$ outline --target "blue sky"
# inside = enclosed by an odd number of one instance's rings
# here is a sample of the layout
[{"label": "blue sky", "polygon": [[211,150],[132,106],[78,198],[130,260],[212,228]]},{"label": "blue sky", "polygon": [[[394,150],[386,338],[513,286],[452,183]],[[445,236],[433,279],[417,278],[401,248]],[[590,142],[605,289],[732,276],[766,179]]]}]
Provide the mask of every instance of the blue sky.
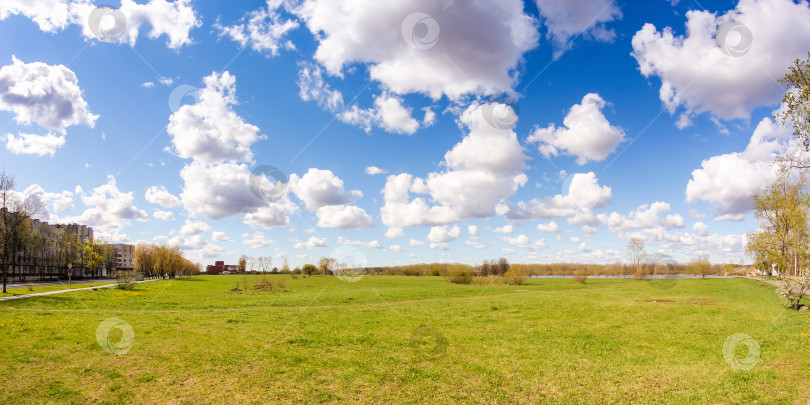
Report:
[{"label": "blue sky", "polygon": [[[256,2],[128,1],[104,9],[87,1],[49,0],[33,5],[13,1],[0,4],[0,158],[6,171],[15,175],[20,195],[44,201],[47,221],[86,223],[110,241],[134,243],[140,241],[179,244],[190,258],[206,264],[220,258],[233,263],[239,255],[273,256],[276,266],[286,257],[293,267],[327,256],[379,265],[442,261],[473,263],[504,256],[515,262],[618,262],[630,237],[644,238],[649,250],[687,261],[705,252],[713,262],[744,261],[744,234],[756,229],[749,196],[776,176],[768,162],[791,145],[791,132],[769,118],[780,106],[782,87],[775,81],[810,48],[810,6],[786,0],[608,2],[604,0],[564,1],[280,1]],[[274,166],[289,178],[282,196],[261,199],[249,187],[250,172],[264,166]]]}]

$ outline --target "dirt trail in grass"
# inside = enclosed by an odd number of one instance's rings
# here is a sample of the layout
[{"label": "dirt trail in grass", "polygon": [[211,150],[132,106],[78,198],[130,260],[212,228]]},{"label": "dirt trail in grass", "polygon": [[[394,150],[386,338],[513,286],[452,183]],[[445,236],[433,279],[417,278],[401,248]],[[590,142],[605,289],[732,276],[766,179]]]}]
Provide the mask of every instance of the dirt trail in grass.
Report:
[{"label": "dirt trail in grass", "polygon": [[777,287],[778,287],[782,284],[779,281],[775,280],[762,278],[756,277],[747,277],[747,278],[761,282],[767,284]]},{"label": "dirt trail in grass", "polygon": [[[34,297],[65,293],[71,292],[91,290],[95,289],[108,288],[112,287],[117,284],[113,282],[110,284],[100,285],[88,287],[78,288],[69,288],[61,290],[57,290],[34,293],[19,295],[8,296],[4,297],[0,297],[0,301],[6,301]],[[150,280],[145,280],[136,283],[140,283],[152,281],[156,281],[159,279],[154,279]]]}]

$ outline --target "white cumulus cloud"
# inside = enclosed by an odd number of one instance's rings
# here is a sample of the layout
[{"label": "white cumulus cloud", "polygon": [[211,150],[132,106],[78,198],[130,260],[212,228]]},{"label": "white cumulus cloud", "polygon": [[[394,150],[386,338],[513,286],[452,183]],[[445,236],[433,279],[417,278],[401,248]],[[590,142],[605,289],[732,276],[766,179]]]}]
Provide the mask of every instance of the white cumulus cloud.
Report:
[{"label": "white cumulus cloud", "polygon": [[598,94],[590,93],[583,97],[581,104],[575,104],[563,120],[564,127],[557,127],[553,124],[545,128],[536,127],[528,138],[527,142],[539,144],[539,150],[545,157],[556,156],[561,154],[575,156],[578,164],[583,165],[589,161],[602,161],[625,139],[623,130],[612,125],[602,113],[606,103]]}]

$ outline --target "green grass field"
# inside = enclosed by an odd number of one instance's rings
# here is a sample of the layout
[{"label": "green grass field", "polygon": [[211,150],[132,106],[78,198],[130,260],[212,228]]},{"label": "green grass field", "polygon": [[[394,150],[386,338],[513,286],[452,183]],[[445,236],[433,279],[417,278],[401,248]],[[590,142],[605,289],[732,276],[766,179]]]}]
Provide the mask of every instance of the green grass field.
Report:
[{"label": "green grass field", "polygon": [[[785,309],[771,286],[744,279],[680,280],[668,290],[646,281],[590,279],[584,286],[569,279],[534,279],[521,286],[454,285],[436,277],[367,276],[352,284],[333,277],[287,278],[288,291],[234,293],[230,290],[245,276],[202,276],[140,284],[133,292],[110,289],[75,292],[0,303],[0,403],[289,403],[293,402],[358,403],[740,403],[808,403],[810,390],[806,381],[810,367],[810,333],[808,313]],[[748,371],[732,367],[723,356],[724,342],[735,333],[747,334],[761,347],[759,361]],[[97,340],[97,329],[114,316],[125,325],[101,336],[115,345],[131,330],[132,343],[120,354],[109,353]],[[747,348],[739,344],[732,355],[739,360],[747,356]]]}]

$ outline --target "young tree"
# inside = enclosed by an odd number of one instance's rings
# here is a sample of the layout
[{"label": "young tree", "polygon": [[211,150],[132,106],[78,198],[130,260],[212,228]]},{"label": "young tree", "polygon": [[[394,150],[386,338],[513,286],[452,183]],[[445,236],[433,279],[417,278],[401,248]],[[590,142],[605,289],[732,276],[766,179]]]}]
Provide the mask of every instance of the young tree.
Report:
[{"label": "young tree", "polygon": [[334,269],[336,269],[337,260],[333,258],[322,257],[318,263],[318,268],[323,276],[331,274]]},{"label": "young tree", "polygon": [[774,183],[762,190],[754,196],[754,204],[755,214],[759,224],[759,229],[746,235],[748,242],[746,248],[747,252],[752,255],[757,263],[776,264],[780,273],[790,273],[796,277],[807,259],[808,233],[808,195],[805,190],[805,182],[803,176],[793,176],[786,170],[781,170],[777,179]]},{"label": "young tree", "polygon": [[98,271],[103,264],[103,255],[102,257],[100,246],[95,244],[92,240],[82,245],[82,255],[84,268],[92,274],[92,277],[96,277]]},{"label": "young tree", "polygon": [[103,239],[99,239],[97,246],[99,246],[101,257],[102,255],[102,262],[104,267],[107,271],[109,277],[116,270],[117,266],[117,261],[116,252],[113,244],[105,242]]},{"label": "young tree", "polygon": [[15,263],[17,255],[23,247],[23,241],[24,228],[28,219],[37,214],[43,207],[40,200],[32,198],[22,198],[14,191],[15,185],[14,177],[4,171],[0,173],[0,266],[2,270],[3,294],[6,291],[8,272]]},{"label": "young tree", "polygon": [[639,279],[645,278],[641,268],[642,265],[647,256],[644,240],[633,236],[628,243],[626,249],[626,257],[631,266],[634,271],[634,278]]},{"label": "young tree", "polygon": [[708,254],[701,254],[694,259],[689,265],[689,267],[692,273],[697,276],[698,275],[704,278],[708,275],[711,269],[711,265]]},{"label": "young tree", "polygon": [[803,176],[792,175],[786,170],[781,170],[779,176],[775,182],[754,196],[754,206],[760,229],[747,235],[748,242],[745,250],[753,256],[756,262],[763,266],[775,265],[779,272],[779,293],[793,309],[800,309],[800,302],[810,289],[810,274],[805,267],[808,260],[808,245],[810,238],[808,233],[809,215],[808,203],[810,199],[805,188],[806,184]]},{"label": "young tree", "polygon": [[[802,141],[805,151],[810,150],[810,52],[808,52],[808,59],[805,60],[797,59],[790,68],[790,72],[780,79],[779,82],[786,86],[783,102],[787,108],[781,112],[777,114],[776,118],[780,118],[783,124],[793,123],[794,129],[794,134]],[[807,164],[800,165],[807,168]]]},{"label": "young tree", "polygon": [[310,276],[314,273],[318,271],[318,269],[315,265],[311,264],[305,264],[302,268],[301,270],[305,275]]}]

